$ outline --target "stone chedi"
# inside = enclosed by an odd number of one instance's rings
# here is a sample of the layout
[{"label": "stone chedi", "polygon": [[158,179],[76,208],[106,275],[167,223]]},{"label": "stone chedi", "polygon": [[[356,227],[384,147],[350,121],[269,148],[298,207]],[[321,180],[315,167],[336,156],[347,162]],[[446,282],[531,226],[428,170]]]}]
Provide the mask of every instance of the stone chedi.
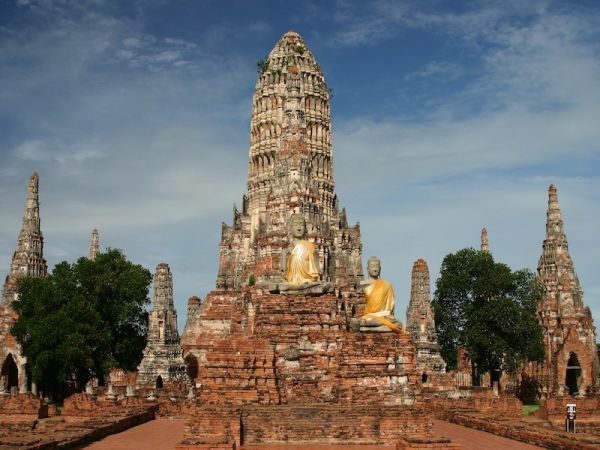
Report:
[{"label": "stone chedi", "polygon": [[416,363],[417,369],[422,375],[422,380],[427,381],[434,373],[445,373],[446,364],[441,355],[436,333],[434,312],[430,299],[430,279],[428,266],[425,260],[419,258],[413,265],[411,280],[411,292],[409,304],[406,312],[407,322],[407,329],[417,349]]},{"label": "stone chedi", "polygon": [[480,250],[483,252],[490,253],[489,243],[488,232],[486,228],[482,228],[481,233],[481,243]]},{"label": "stone chedi", "polygon": [[589,307],[584,306],[582,290],[570,255],[557,195],[557,191],[554,185],[550,185],[548,192],[549,197],[546,227],[546,238],[543,243],[541,256],[538,263],[538,275],[543,287],[543,298],[538,304],[537,311],[539,320],[544,329],[545,359],[544,364],[531,364],[526,372],[538,379],[545,392],[570,394],[583,393],[590,389],[597,389],[600,369],[596,347],[596,332]]},{"label": "stone chedi", "polygon": [[278,43],[261,65],[260,74],[256,83],[251,117],[248,177],[248,193],[243,197],[241,212],[234,207],[233,226],[223,224],[217,289],[234,289],[260,281],[281,282],[280,261],[283,249],[288,247],[290,239],[287,228],[291,214],[303,215],[307,225],[307,240],[314,243],[317,254],[321,281],[330,281],[337,285],[355,285],[362,277],[360,226],[348,227],[345,210],[341,209],[334,190],[329,92],[319,66],[299,35],[289,31]]},{"label": "stone chedi", "polygon": [[242,445],[311,444],[405,444],[417,434],[421,443],[431,438],[432,425],[430,413],[423,408],[415,366],[415,348],[407,332],[360,333],[350,329],[350,321],[365,315],[365,297],[356,287],[362,279],[361,249],[359,227],[349,228],[333,192],[332,157],[329,111],[329,94],[317,63],[297,32],[288,32],[281,38],[264,64],[256,85],[252,115],[248,191],[241,211],[234,211],[234,227],[224,226],[217,288],[202,301],[192,297],[188,304],[188,317],[181,343],[190,378],[197,380],[196,402],[182,445],[189,449],[232,448]]},{"label": "stone chedi", "polygon": [[43,256],[43,237],[41,229],[39,202],[39,175],[35,173],[29,178],[28,192],[22,228],[18,236],[16,249],[12,258],[10,270],[3,287],[0,310],[0,390],[17,386],[21,392],[26,392],[28,382],[25,368],[26,360],[21,354],[20,347],[10,332],[10,328],[17,316],[11,305],[13,301],[17,299],[19,278],[28,277],[43,277],[47,275],[47,263]]},{"label": "stone chedi", "polygon": [[138,368],[138,374],[137,383],[141,385],[152,385],[160,389],[165,384],[185,381],[185,369],[177,326],[177,315],[173,302],[173,283],[169,265],[162,263],[157,266],[154,278],[154,292],[152,306],[149,316],[148,341],[143,354],[143,358]]},{"label": "stone chedi", "polygon": [[97,229],[93,229],[92,233],[91,244],[90,242],[89,259],[91,260],[95,260],[99,251],[99,234]]}]

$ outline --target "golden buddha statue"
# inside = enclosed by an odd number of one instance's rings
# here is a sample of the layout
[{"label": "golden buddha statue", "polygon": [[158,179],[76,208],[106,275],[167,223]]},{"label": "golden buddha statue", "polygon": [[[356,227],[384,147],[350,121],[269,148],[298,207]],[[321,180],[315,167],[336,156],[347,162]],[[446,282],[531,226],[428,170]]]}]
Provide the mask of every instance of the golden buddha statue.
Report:
[{"label": "golden buddha statue", "polygon": [[393,288],[390,282],[380,278],[380,273],[381,269],[380,260],[376,257],[370,257],[367,263],[367,270],[370,278],[361,282],[361,287],[363,285],[366,302],[364,313],[360,318],[351,320],[351,327],[357,331],[393,331],[397,333],[402,333],[402,323],[394,317],[394,312],[395,300]]},{"label": "golden buddha statue", "polygon": [[315,244],[306,239],[307,230],[306,227],[306,222],[303,216],[299,214],[293,214],[289,221],[289,229],[291,233],[292,241],[289,247],[283,250],[281,257],[280,270],[281,268],[282,277],[285,281],[278,285],[278,290],[282,292],[289,291],[310,291],[310,293],[316,294],[330,291],[332,287],[330,283],[320,281],[318,258],[318,254]]},{"label": "golden buddha statue", "polygon": [[317,265],[318,260],[314,243],[310,242],[305,239],[306,233],[306,225],[304,217],[300,215],[293,215],[290,220],[290,227],[293,238],[293,245],[284,251],[282,258],[286,263],[285,279],[289,285],[298,286],[307,283],[313,283],[318,281],[319,277],[319,273]]}]

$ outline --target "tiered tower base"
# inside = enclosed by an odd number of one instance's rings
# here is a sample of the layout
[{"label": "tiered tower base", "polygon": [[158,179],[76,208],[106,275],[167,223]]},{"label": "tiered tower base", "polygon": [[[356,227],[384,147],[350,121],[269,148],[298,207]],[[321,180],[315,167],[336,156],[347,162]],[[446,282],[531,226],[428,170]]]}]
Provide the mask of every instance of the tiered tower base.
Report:
[{"label": "tiered tower base", "polygon": [[449,442],[432,436],[432,416],[423,408],[415,363],[415,349],[407,333],[356,333],[347,328],[350,318],[360,315],[364,307],[364,297],[354,292],[309,296],[271,294],[253,287],[236,292],[215,290],[199,307],[196,299],[191,300],[188,322],[182,340],[186,361],[196,358],[199,368],[197,378],[197,406],[187,426],[182,448],[204,449],[219,444],[227,446],[292,444],[303,445],[334,444],[405,445],[398,448],[416,448],[407,441],[432,444],[429,448],[448,448]]}]

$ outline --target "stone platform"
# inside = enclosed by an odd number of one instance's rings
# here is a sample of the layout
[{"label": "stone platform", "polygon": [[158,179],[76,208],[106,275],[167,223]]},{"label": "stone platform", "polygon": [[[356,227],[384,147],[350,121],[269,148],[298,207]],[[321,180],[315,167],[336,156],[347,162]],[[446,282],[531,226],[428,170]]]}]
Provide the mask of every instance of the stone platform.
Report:
[{"label": "stone platform", "polygon": [[415,349],[407,333],[359,333],[349,330],[349,320],[362,314],[365,298],[353,291],[310,296],[271,294],[259,288],[247,288],[236,292],[218,291],[210,293],[201,305],[192,299],[182,343],[186,360],[196,358],[198,363],[197,404],[186,427],[182,449],[229,448],[233,445],[330,444],[397,445],[402,441],[405,448],[436,448],[449,448],[450,442],[432,436],[432,416],[423,406],[415,364]]}]

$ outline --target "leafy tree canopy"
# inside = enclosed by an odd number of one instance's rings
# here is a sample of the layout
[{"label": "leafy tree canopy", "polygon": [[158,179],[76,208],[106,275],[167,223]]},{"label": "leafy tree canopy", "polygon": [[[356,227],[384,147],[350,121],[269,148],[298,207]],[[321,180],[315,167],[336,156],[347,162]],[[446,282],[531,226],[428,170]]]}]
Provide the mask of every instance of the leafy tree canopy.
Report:
[{"label": "leafy tree canopy", "polygon": [[141,359],[146,340],[147,326],[147,313],[145,307],[149,302],[148,293],[152,274],[142,266],[131,263],[120,250],[110,249],[105,253],[99,253],[94,261],[83,257],[73,264],[62,262],[56,265],[51,275],[44,278],[25,278],[20,281],[19,299],[12,303],[18,315],[11,331],[22,347],[23,354],[27,357],[33,380],[40,388],[57,399],[65,395],[70,387],[80,388],[92,378],[96,377],[102,383],[111,368],[118,367],[128,370],[135,370]]},{"label": "leafy tree canopy", "polygon": [[456,368],[457,349],[462,346],[466,349],[472,362],[477,365],[479,373],[498,369],[512,371],[525,361],[542,361],[544,354],[542,331],[536,317],[536,305],[541,296],[541,287],[535,275],[527,269],[512,271],[507,265],[495,262],[489,253],[467,248],[448,255],[444,259],[436,286],[433,303],[442,355],[450,368]]}]

